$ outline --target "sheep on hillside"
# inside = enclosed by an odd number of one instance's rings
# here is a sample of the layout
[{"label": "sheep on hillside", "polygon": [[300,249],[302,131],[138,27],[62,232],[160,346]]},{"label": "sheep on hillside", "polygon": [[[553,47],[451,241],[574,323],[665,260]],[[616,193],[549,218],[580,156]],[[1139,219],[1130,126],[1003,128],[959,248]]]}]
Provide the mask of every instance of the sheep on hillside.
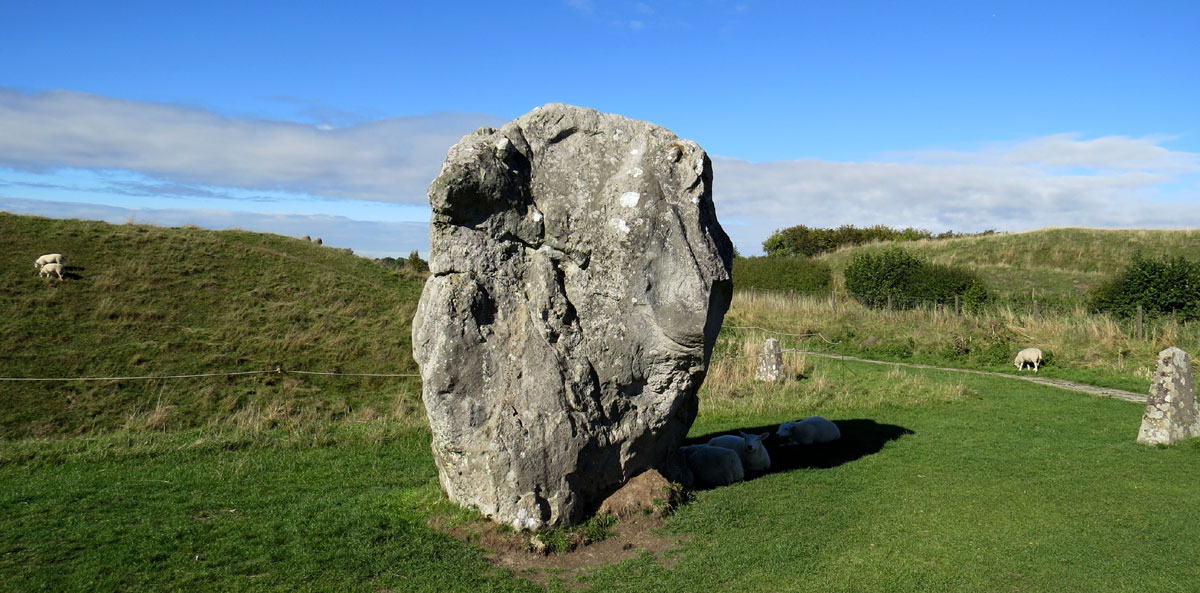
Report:
[{"label": "sheep on hillside", "polygon": [[735,451],[739,455],[744,471],[767,471],[770,467],[770,460],[769,455],[764,445],[764,441],[770,433],[763,433],[759,435],[753,435],[738,431],[740,435],[721,435],[710,440],[707,445],[722,447]]},{"label": "sheep on hillside", "polygon": [[62,264],[63,256],[60,254],[54,253],[56,254],[46,254],[41,256],[34,261],[34,266],[39,268],[43,265],[53,263]]},{"label": "sheep on hillside", "polygon": [[39,274],[40,277],[49,277],[50,274],[57,274],[59,280],[63,280],[63,266],[59,263],[47,263],[41,267]]},{"label": "sheep on hillside", "polygon": [[1043,354],[1041,350],[1037,348],[1032,347],[1021,350],[1017,355],[1014,361],[1015,366],[1020,370],[1029,365],[1033,367],[1035,374],[1043,360]]},{"label": "sheep on hillside", "polygon": [[786,422],[780,425],[777,434],[785,443],[806,445],[831,442],[840,438],[840,430],[834,422],[819,416],[814,416],[800,421]]},{"label": "sheep on hillside", "polygon": [[691,472],[697,485],[710,487],[721,486],[744,480],[744,470],[738,454],[733,450],[722,447],[706,445],[691,445],[680,449],[686,460],[688,468]]}]

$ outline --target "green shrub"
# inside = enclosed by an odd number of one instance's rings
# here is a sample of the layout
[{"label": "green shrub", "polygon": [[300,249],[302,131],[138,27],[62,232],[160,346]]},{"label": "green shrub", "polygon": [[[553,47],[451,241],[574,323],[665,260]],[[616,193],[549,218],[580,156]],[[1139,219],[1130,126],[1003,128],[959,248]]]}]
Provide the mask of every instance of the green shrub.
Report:
[{"label": "green shrub", "polygon": [[887,306],[889,299],[894,308],[910,308],[925,304],[954,302],[954,295],[962,295],[974,284],[983,284],[973,273],[961,268],[928,263],[899,247],[892,247],[876,253],[867,252],[855,254],[844,270],[845,287],[856,299],[868,306],[877,307]]},{"label": "green shrub", "polygon": [[831,284],[832,274],[830,266],[826,263],[799,256],[761,257],[735,258],[733,266],[733,278],[736,289],[755,288],[769,290],[787,290],[806,293],[828,293]]},{"label": "green shrub", "polygon": [[994,299],[993,295],[983,283],[976,281],[971,283],[963,294],[963,300],[962,304],[964,312],[971,313],[979,313],[986,309]]},{"label": "green shrub", "polygon": [[1140,253],[1134,253],[1129,267],[1092,291],[1089,306],[1094,312],[1105,312],[1124,317],[1135,316],[1139,304],[1147,315],[1175,314],[1186,320],[1200,318],[1200,264],[1181,257],[1171,258],[1166,257],[1156,260],[1143,257]]}]

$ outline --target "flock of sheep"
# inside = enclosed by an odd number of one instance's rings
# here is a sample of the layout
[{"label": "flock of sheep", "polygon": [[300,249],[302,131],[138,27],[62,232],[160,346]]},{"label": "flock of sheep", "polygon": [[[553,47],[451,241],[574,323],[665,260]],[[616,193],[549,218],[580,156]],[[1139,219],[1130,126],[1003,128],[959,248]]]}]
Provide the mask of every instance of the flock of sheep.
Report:
[{"label": "flock of sheep", "polygon": [[63,273],[65,269],[62,262],[63,258],[62,254],[46,254],[41,256],[35,260],[34,266],[39,269],[39,277],[48,277],[52,274],[56,274],[59,280],[63,280]]},{"label": "flock of sheep", "polygon": [[[771,435],[766,433],[754,435],[739,431],[739,435],[723,435],[715,437],[706,444],[690,445],[681,448],[688,470],[692,473],[696,486],[709,487],[721,486],[744,480],[747,473],[766,472],[770,467],[770,457],[765,442]],[[775,436],[784,445],[810,445],[830,442],[840,438],[841,434],[837,424],[819,415],[802,420],[780,424]]]}]

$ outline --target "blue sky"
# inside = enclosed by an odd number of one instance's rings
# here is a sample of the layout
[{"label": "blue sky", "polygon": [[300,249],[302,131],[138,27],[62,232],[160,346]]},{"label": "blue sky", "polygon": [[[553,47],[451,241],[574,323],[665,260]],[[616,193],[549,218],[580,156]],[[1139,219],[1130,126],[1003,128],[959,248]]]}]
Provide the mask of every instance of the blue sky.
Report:
[{"label": "blue sky", "polygon": [[426,188],[452,143],[480,125],[499,125],[548,102],[565,102],[654,122],[698,143],[713,157],[717,214],[742,253],[757,253],[769,232],[787,226],[887,225],[962,231],[1020,231],[1051,226],[1184,228],[1200,226],[1200,12],[1195,2],[806,2],[720,1],[370,2],[43,2],[0,2],[0,210],[39,215],[253,230],[324,237],[326,243],[376,257],[428,250]]}]

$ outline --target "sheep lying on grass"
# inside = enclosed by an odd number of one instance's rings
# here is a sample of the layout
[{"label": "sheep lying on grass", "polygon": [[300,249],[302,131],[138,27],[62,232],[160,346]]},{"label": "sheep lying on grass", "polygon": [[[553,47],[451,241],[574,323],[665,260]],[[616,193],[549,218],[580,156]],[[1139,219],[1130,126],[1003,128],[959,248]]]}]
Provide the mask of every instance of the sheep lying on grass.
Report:
[{"label": "sheep lying on grass", "polygon": [[820,416],[814,416],[800,421],[786,422],[780,425],[777,434],[785,443],[807,445],[830,442],[839,439],[841,435],[837,424]]},{"label": "sheep lying on grass", "polygon": [[41,267],[39,274],[40,277],[47,277],[51,274],[57,274],[59,280],[63,280],[63,266],[59,263],[47,263]]},{"label": "sheep lying on grass", "polygon": [[721,486],[744,480],[744,471],[740,458],[736,452],[727,448],[708,445],[691,445],[679,449],[684,456],[697,486],[705,486],[712,487]]},{"label": "sheep lying on grass", "polygon": [[1017,355],[1014,361],[1015,366],[1020,370],[1024,368],[1028,365],[1033,367],[1035,374],[1043,360],[1043,354],[1040,349],[1031,347],[1021,350]]},{"label": "sheep lying on grass", "polygon": [[46,254],[41,256],[34,261],[34,266],[39,268],[46,264],[62,264],[63,255],[56,253],[54,254]]},{"label": "sheep lying on grass", "polygon": [[751,435],[739,431],[740,436],[736,435],[721,435],[710,440],[707,445],[727,448],[733,450],[738,454],[744,470],[757,472],[769,470],[770,466],[770,458],[763,441],[768,437],[770,433],[763,433],[759,435]]}]

